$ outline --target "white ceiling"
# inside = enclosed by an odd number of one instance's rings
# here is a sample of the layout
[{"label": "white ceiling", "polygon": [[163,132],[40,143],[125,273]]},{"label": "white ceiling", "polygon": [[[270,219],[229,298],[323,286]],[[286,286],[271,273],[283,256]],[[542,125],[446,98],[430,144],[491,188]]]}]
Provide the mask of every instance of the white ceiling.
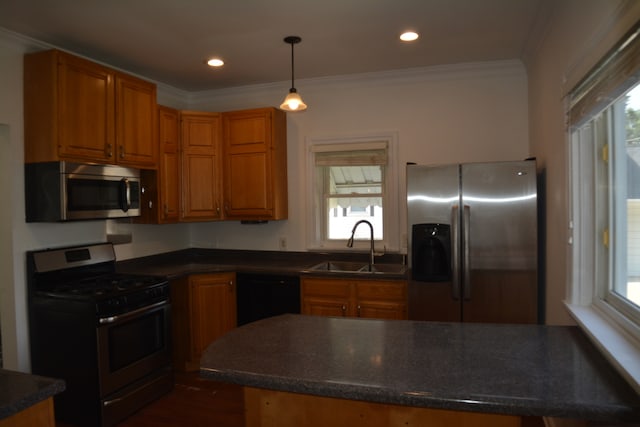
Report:
[{"label": "white ceiling", "polygon": [[[282,41],[286,35],[299,35],[303,41],[295,46],[295,78],[299,79],[480,61],[523,59],[547,2],[542,0],[56,0],[0,0],[0,27],[186,91],[201,91],[256,84],[291,81],[291,46]],[[411,44],[400,43],[397,36],[405,29],[416,29],[422,36]],[[222,57],[226,63],[224,68],[216,70],[204,65],[204,59],[214,55]]]}]

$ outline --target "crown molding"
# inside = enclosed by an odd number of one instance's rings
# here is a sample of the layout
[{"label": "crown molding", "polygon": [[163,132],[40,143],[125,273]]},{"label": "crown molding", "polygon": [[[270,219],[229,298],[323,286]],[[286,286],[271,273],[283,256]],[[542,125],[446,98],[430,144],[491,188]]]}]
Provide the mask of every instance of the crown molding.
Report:
[{"label": "crown molding", "polygon": [[[421,82],[465,79],[471,77],[475,78],[526,74],[526,70],[522,61],[513,59],[484,62],[465,63],[394,70],[303,79],[296,79],[296,87],[302,92],[321,90],[330,87],[334,89],[342,87],[393,85],[400,85],[413,84]],[[286,94],[290,85],[289,80],[271,83],[236,87],[206,91],[188,92],[188,105],[205,105],[210,102],[220,103],[222,99],[242,97],[253,98],[267,96],[271,96],[275,93],[278,100]]]},{"label": "crown molding", "polygon": [[[296,86],[304,91],[322,90],[327,88],[338,89],[342,87],[365,87],[373,85],[403,85],[429,81],[447,80],[448,81],[472,77],[476,78],[527,73],[521,60],[513,59],[432,66],[353,74],[303,79],[296,79]],[[290,84],[288,80],[284,81],[205,91],[189,92],[113,66],[73,52],[68,52],[109,67],[141,78],[156,84],[158,88],[158,103],[179,109],[197,108],[198,106],[212,104],[226,104],[228,100],[232,105],[237,104],[239,98],[244,98],[245,108],[264,105],[264,99],[275,99],[279,101],[288,90]],[[16,33],[0,27],[0,41],[10,43],[26,52],[53,48],[64,50],[59,47]]]}]

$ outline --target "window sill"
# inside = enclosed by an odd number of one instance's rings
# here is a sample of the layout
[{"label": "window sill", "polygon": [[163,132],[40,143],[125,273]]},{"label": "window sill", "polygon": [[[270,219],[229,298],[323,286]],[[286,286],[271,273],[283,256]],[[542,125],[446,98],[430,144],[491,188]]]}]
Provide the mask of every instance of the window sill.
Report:
[{"label": "window sill", "polygon": [[640,342],[614,323],[612,319],[601,310],[593,306],[583,306],[572,304],[566,304],[572,316],[583,330],[616,369],[639,394],[640,392]]}]

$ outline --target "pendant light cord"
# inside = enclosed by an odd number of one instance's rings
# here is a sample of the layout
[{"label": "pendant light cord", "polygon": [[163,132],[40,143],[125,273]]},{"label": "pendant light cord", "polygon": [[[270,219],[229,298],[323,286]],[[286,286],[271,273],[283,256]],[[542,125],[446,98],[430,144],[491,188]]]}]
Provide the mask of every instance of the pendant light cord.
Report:
[{"label": "pendant light cord", "polygon": [[291,79],[292,81],[291,88],[294,89],[294,44],[296,43],[292,42],[291,43]]}]

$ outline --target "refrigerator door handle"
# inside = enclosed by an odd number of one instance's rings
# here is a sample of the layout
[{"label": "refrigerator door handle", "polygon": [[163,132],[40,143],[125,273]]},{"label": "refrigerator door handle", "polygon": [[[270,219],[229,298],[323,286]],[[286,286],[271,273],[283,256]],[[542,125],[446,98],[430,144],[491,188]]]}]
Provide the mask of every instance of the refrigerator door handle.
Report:
[{"label": "refrigerator door handle", "polygon": [[452,286],[451,284],[452,298],[455,300],[459,300],[461,295],[460,278],[460,236],[460,228],[459,207],[458,205],[454,205],[451,210],[451,226],[452,256]]},{"label": "refrigerator door handle", "polygon": [[463,286],[463,296],[464,300],[471,300],[471,289],[470,256],[470,241],[469,237],[470,231],[470,206],[464,205],[463,209],[462,240],[462,249],[463,257],[462,261],[463,265],[463,272],[462,276]]}]

